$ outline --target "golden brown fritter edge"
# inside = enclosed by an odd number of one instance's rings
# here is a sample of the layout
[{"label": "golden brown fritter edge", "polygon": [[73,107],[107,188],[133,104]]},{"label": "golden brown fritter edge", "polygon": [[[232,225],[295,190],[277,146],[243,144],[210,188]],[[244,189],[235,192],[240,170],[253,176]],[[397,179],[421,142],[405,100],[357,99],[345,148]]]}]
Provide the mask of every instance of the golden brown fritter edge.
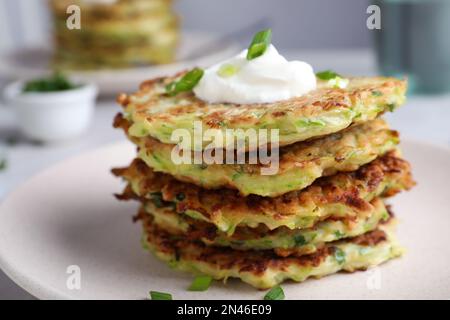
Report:
[{"label": "golden brown fritter edge", "polygon": [[[238,191],[228,189],[208,190],[189,183],[181,182],[166,174],[152,171],[142,160],[135,159],[129,167],[112,169],[113,174],[129,181],[137,178],[142,180],[139,184],[139,196],[134,192],[128,184],[123,193],[116,196],[121,200],[128,200],[133,199],[145,201],[149,199],[149,195],[155,192],[161,192],[161,200],[170,203],[176,203],[176,211],[181,214],[187,210],[194,210],[204,215],[207,219],[214,220],[214,216],[224,211],[231,212],[238,216],[244,214],[264,214],[270,216],[274,219],[281,219],[288,215],[294,214],[301,207],[317,207],[331,203],[340,203],[355,211],[363,212],[371,209],[370,202],[374,196],[390,197],[404,190],[408,190],[414,186],[415,182],[412,177],[410,165],[407,161],[397,156],[395,152],[391,152],[352,172],[339,173],[333,176],[318,179],[314,184],[302,190],[290,192],[278,197],[272,198],[253,195],[246,197],[241,196]],[[386,188],[383,184],[388,177],[396,182]]]},{"label": "golden brown fritter edge", "polygon": [[[117,101],[125,109],[131,104],[140,118],[144,118],[151,122],[159,121],[168,123],[176,117],[201,112],[202,116],[200,117],[205,129],[210,128],[214,129],[227,128],[252,128],[259,127],[264,119],[269,118],[275,122],[279,119],[287,117],[297,119],[318,117],[321,113],[333,110],[343,112],[351,110],[354,106],[365,105],[380,105],[378,116],[404,102],[407,85],[407,81],[394,78],[383,77],[361,78],[350,78],[350,85],[347,89],[332,88],[328,87],[325,81],[318,80],[318,88],[299,97],[273,103],[253,104],[234,104],[230,103],[218,104],[210,104],[197,98],[192,92],[184,92],[177,95],[176,101],[186,101],[177,106],[175,101],[171,110],[149,114],[149,109],[167,96],[161,89],[182,76],[188,71],[181,71],[173,76],[156,78],[145,81],[141,84],[138,91],[131,95],[123,93],[118,96]],[[343,129],[354,122],[363,122],[369,119],[355,119],[342,128]],[[315,138],[338,131],[334,130],[323,134],[314,135]],[[295,143],[301,139],[287,143],[280,141],[280,145]],[[256,112],[262,116],[256,117]]]},{"label": "golden brown fritter edge", "polygon": [[[297,255],[291,255],[287,257],[280,256],[273,250],[237,250],[227,247],[222,247],[208,246],[198,241],[188,239],[174,235],[156,226],[152,222],[152,216],[144,213],[140,218],[143,224],[144,232],[148,242],[153,244],[160,253],[172,254],[181,258],[187,258],[191,260],[205,262],[217,265],[219,269],[229,269],[238,265],[241,272],[251,272],[256,275],[261,274],[270,266],[275,266],[280,269],[287,268],[293,264],[304,266],[316,267],[328,256],[334,254],[336,249],[334,244],[343,243],[353,243],[362,246],[375,246],[380,243],[387,240],[387,235],[383,230],[377,229],[356,237],[329,243],[312,254],[296,256]],[[394,221],[391,219],[383,224],[393,223]]]},{"label": "golden brown fritter edge", "polygon": [[[289,234],[290,230],[285,227],[281,227],[270,231],[266,226],[261,224],[254,228],[250,228],[246,226],[237,227],[235,232],[231,235],[227,236],[221,232],[212,224],[204,221],[198,220],[185,216],[182,221],[189,226],[184,232],[172,226],[168,227],[158,224],[155,220],[154,224],[157,228],[162,229],[175,237],[179,237],[189,241],[197,241],[212,246],[225,247],[227,246],[206,243],[203,239],[214,241],[216,237],[228,237],[230,242],[237,241],[244,241],[250,239],[254,239],[280,232],[282,233]],[[273,247],[272,249],[277,256],[284,257],[295,255],[299,256],[316,252],[308,250],[298,250],[298,247],[286,248]],[[359,217],[343,216],[345,217],[330,217],[323,221],[340,221],[351,227]],[[139,210],[137,214],[134,218],[134,221],[153,219],[148,216],[154,217],[152,212],[147,211],[144,204]],[[378,226],[388,223],[394,216],[389,206],[382,207],[387,209],[388,216],[382,219],[378,222]],[[231,246],[234,250],[269,250],[267,249],[260,249],[250,248],[242,249]],[[357,239],[357,236],[345,236],[338,240],[352,238]],[[325,242],[316,248],[322,248],[326,243]],[[364,245],[376,245],[376,243],[368,243]],[[314,226],[311,229],[312,231],[318,227]],[[365,232],[374,231],[370,229]],[[163,214],[168,214],[165,210]],[[381,201],[379,198],[375,200]]]}]

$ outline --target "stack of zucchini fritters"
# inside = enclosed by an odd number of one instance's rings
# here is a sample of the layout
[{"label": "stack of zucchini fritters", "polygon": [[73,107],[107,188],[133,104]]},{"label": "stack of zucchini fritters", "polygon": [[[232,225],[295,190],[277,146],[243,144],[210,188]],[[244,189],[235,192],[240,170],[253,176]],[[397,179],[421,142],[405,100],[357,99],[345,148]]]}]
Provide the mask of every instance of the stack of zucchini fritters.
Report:
[{"label": "stack of zucchini fritters", "polygon": [[[138,92],[129,96],[122,94],[118,99],[125,111],[116,116],[115,126],[123,129],[132,142],[138,146],[138,156],[127,168],[113,169],[114,174],[125,179],[128,184],[119,199],[136,199],[142,203],[137,218],[142,221],[144,228],[143,244],[158,257],[177,269],[209,275],[216,279],[239,278],[255,287],[262,289],[269,288],[288,279],[300,282],[309,277],[320,277],[343,270],[349,272],[370,267],[399,256],[402,252],[393,235],[395,220],[384,199],[414,186],[408,162],[400,157],[398,149],[399,137],[379,116],[398,107],[405,101],[406,81],[390,78],[352,78],[345,89],[330,88],[325,81],[318,80],[318,88],[303,96],[275,103],[242,105],[226,104],[211,104],[198,100],[191,91],[172,96],[165,93],[164,88],[184,74],[172,77],[155,79],[142,84]],[[174,164],[170,158],[174,146],[170,138],[174,129],[185,129],[192,133],[194,121],[201,121],[203,129],[279,129],[279,169],[276,175],[261,175],[262,164]]]},{"label": "stack of zucchini fritters", "polygon": [[[178,19],[173,10],[171,0],[126,0],[106,1],[68,0],[51,0],[51,4],[54,20],[56,48],[55,62],[58,69],[84,69],[123,68],[143,65],[169,63],[175,59],[175,50],[178,43],[179,34]],[[69,15],[65,12],[70,5],[78,5],[81,11],[81,29],[69,29],[66,24]]]}]

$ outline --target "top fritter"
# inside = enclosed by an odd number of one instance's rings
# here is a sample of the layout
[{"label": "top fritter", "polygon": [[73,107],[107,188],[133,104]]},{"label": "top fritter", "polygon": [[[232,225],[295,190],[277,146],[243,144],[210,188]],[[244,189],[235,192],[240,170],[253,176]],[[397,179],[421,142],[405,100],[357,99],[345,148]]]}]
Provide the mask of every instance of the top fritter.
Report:
[{"label": "top fritter", "polygon": [[165,86],[182,76],[181,74],[174,77],[162,78],[148,81],[142,84],[139,92],[129,96],[125,95],[119,96],[119,102],[124,106],[126,116],[132,124],[128,134],[136,137],[151,136],[165,143],[175,143],[170,138],[175,129],[186,129],[193,135],[193,121],[200,121],[204,129],[210,128],[221,129],[224,133],[226,129],[244,129],[254,128],[279,129],[279,146],[287,145],[314,137],[321,136],[340,131],[354,123],[359,123],[374,119],[379,115],[387,111],[392,111],[405,101],[406,81],[390,78],[377,77],[373,78],[352,78],[345,89],[337,88],[330,88],[327,81],[319,80],[316,89],[302,96],[279,102],[262,104],[228,104],[221,103],[213,104],[207,103],[199,99],[191,92],[184,92],[171,96],[166,93]]}]

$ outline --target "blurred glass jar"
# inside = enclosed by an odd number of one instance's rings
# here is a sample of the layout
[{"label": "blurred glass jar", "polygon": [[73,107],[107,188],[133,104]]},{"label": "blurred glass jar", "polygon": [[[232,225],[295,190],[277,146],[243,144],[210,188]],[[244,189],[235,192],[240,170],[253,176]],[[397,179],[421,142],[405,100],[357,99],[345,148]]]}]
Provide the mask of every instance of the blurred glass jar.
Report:
[{"label": "blurred glass jar", "polygon": [[420,93],[441,93],[450,91],[450,0],[376,0],[371,3],[378,5],[381,10],[381,30],[375,30],[375,44],[380,71],[386,75],[392,76],[409,77],[410,91]]}]

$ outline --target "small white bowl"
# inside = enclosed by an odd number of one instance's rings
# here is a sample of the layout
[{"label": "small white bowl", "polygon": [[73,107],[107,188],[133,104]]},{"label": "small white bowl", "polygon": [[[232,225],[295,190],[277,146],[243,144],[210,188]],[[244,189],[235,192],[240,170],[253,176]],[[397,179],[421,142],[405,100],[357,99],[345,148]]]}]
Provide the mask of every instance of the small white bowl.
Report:
[{"label": "small white bowl", "polygon": [[93,84],[83,84],[76,88],[62,91],[50,92],[23,92],[24,82],[19,81],[10,84],[4,90],[4,94],[7,104],[14,109],[19,126],[23,133],[29,138],[43,142],[58,142],[72,139],[79,136],[87,130],[91,121],[94,110],[95,102],[98,92],[97,86]]}]

